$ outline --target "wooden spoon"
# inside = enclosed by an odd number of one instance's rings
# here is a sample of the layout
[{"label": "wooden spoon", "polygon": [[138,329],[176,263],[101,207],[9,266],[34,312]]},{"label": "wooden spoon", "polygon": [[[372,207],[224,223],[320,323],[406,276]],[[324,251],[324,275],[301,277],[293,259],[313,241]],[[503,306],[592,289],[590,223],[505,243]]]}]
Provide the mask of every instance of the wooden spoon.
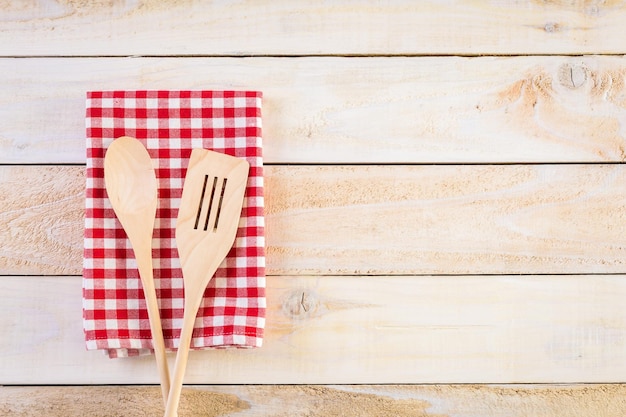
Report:
[{"label": "wooden spoon", "polygon": [[183,273],[184,289],[184,315],[172,385],[167,403],[165,416],[173,417],[177,411],[196,317],[205,289],[215,272],[230,250],[234,242],[242,209],[249,169],[249,164],[246,160],[203,149],[193,149],[185,179],[176,226],[176,240]]},{"label": "wooden spoon", "polygon": [[169,393],[170,380],[158,304],[153,276],[152,253],[152,238],[157,206],[157,181],[148,152],[142,143],[131,137],[125,136],[114,140],[108,148],[104,159],[104,175],[106,188],[111,204],[131,243],[137,263],[147,307],[150,326],[157,365],[160,376],[162,395],[166,404]]}]

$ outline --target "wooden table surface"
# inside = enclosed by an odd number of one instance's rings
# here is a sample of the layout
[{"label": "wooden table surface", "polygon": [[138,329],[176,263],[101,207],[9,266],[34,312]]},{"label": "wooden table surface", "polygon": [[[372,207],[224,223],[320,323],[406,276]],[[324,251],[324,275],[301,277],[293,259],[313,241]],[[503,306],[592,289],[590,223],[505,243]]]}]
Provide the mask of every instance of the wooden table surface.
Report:
[{"label": "wooden table surface", "polygon": [[100,89],[253,89],[262,91],[266,198],[268,311],[265,344],[259,350],[191,352],[180,416],[547,416],[626,416],[626,118],[626,1],[292,1],[146,1],[12,0],[0,2],[0,416],[157,416],[163,413],[154,358],[110,359],[84,348],[81,318],[81,291],[85,145],[85,91]]}]

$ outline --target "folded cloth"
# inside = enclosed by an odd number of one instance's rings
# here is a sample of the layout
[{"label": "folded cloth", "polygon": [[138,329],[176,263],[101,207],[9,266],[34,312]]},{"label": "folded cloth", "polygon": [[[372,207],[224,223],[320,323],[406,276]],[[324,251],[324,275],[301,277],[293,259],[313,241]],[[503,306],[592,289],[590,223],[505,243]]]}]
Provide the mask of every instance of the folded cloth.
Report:
[{"label": "folded cloth", "polygon": [[183,280],[175,239],[175,225],[188,161],[192,148],[205,148],[246,159],[250,164],[249,179],[235,244],[209,284],[197,316],[191,348],[259,347],[262,343],[265,320],[265,280],[263,172],[261,132],[261,93],[250,91],[96,91],[87,93],[86,125],[87,129],[86,194],[83,287],[83,322],[87,349],[103,349],[111,358],[149,354],[153,347],[144,296],[132,248],[107,198],[104,181],[104,155],[109,144],[117,137],[133,136],[145,145],[152,159],[158,182],[158,205],[152,244],[154,275],[166,348],[177,348],[183,314]]}]

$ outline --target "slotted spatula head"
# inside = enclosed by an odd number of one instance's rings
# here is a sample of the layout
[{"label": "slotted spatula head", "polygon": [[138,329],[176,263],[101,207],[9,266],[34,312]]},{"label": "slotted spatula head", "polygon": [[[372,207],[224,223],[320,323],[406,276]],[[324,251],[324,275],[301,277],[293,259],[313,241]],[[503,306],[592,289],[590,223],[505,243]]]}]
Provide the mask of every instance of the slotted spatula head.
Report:
[{"label": "slotted spatula head", "polygon": [[245,160],[203,149],[193,149],[191,155],[183,189],[176,227],[176,240],[184,278],[184,315],[176,361],[176,366],[166,406],[166,417],[176,416],[193,330],[193,325],[204,291],[215,272],[230,250],[234,242],[242,209],[250,164]]},{"label": "slotted spatula head", "polygon": [[[196,298],[198,305],[205,289],[216,270],[231,249],[235,239],[242,208],[249,170],[249,164],[246,160],[204,149],[193,149],[185,179],[176,228],[176,238],[184,279],[186,305],[189,298]],[[197,293],[197,297],[190,296]]]}]

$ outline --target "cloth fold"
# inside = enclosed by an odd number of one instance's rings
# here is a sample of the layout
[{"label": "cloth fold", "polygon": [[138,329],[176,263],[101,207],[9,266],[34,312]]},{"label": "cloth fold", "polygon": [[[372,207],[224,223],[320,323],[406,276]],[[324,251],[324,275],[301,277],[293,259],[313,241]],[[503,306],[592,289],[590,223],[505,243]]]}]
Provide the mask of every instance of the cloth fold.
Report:
[{"label": "cloth fold", "polygon": [[191,349],[236,347],[249,348],[261,346],[265,322],[265,258],[262,142],[261,135],[261,93],[254,91],[93,91],[87,93],[86,112],[86,195],[83,280],[83,323],[87,350],[103,349],[111,358],[149,354],[152,349],[151,334],[140,280],[131,246],[108,200],[104,183],[104,155],[109,144],[117,137],[133,136],[145,145],[152,159],[158,182],[158,205],[152,244],[154,274],[166,347],[176,349],[183,315],[183,281],[175,239],[175,225],[188,160],[193,148],[205,148],[247,159],[251,165],[242,214],[234,245],[207,288],[195,324]]}]

